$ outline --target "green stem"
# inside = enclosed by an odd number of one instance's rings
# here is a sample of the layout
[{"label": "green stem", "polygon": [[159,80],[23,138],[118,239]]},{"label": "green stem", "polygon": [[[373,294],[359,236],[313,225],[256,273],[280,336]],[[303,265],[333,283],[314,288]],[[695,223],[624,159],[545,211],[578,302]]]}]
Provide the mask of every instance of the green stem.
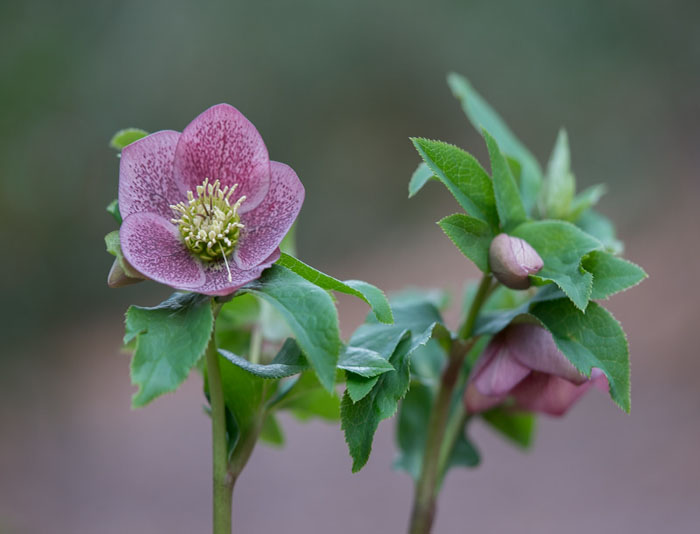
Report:
[{"label": "green stem", "polygon": [[483,277],[464,323],[460,329],[458,338],[452,342],[448,363],[442,375],[441,381],[428,423],[426,445],[423,457],[420,476],[416,485],[409,534],[429,534],[434,520],[436,499],[440,480],[441,456],[451,402],[465,358],[475,341],[472,337],[473,328],[480,309],[490,292],[492,276],[487,274]]},{"label": "green stem", "polygon": [[[235,478],[228,470],[228,459],[226,425],[226,410],[222,382],[215,337],[215,329],[213,329],[206,353],[207,376],[211,408],[212,432],[213,488],[213,534],[231,534],[232,522],[231,514],[232,508],[232,496]],[[218,309],[214,307],[214,322],[218,313]]]}]

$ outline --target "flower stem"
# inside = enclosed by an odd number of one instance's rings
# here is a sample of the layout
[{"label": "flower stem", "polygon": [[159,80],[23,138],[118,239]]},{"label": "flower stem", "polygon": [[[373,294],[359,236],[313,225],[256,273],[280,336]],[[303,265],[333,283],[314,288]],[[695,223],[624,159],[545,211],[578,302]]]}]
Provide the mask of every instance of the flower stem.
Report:
[{"label": "flower stem", "polygon": [[[235,478],[228,470],[228,461],[225,404],[214,328],[206,352],[207,376],[211,408],[212,434],[213,484],[213,534],[231,534],[232,522],[231,514],[232,508],[232,496]],[[219,310],[214,308],[214,321]]]},{"label": "flower stem", "polygon": [[409,534],[429,534],[434,520],[438,488],[446,461],[442,452],[452,399],[465,358],[475,341],[472,335],[473,328],[480,309],[490,292],[492,275],[488,274],[483,277],[464,323],[459,330],[458,338],[452,342],[448,363],[444,371],[428,423],[426,446],[424,452],[420,475],[415,490]]}]

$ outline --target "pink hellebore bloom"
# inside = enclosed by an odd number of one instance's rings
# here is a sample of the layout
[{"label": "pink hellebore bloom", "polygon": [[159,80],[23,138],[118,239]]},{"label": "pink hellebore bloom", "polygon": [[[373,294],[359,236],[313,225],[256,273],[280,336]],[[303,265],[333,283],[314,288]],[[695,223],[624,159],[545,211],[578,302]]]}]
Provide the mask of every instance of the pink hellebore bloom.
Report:
[{"label": "pink hellebore bloom", "polygon": [[513,397],[517,409],[539,412],[557,416],[564,415],[575,402],[593,385],[606,392],[608,386],[607,379],[600,369],[594,368],[590,380],[581,374],[558,349],[550,333],[539,325],[526,323],[510,324],[493,338],[473,368],[465,394],[465,402],[468,412],[475,413],[487,410],[501,403],[509,397]]},{"label": "pink hellebore bloom", "polygon": [[228,104],[219,104],[208,109],[192,121],[182,132],[162,131],[150,135],[125,147],[121,155],[118,202],[123,221],[120,231],[121,248],[128,263],[145,277],[178,289],[209,295],[226,295],[258,277],[279,258],[279,245],[297,217],[305,196],[304,188],[294,171],[287,165],[269,160],[267,149],[258,131],[238,110]]}]

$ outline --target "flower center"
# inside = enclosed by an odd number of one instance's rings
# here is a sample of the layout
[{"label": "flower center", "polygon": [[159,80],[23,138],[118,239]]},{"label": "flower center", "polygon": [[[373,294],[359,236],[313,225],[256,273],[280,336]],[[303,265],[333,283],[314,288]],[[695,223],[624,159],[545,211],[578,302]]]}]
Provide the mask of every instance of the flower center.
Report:
[{"label": "flower center", "polygon": [[238,184],[228,187],[221,188],[219,180],[209,183],[208,177],[201,185],[196,187],[196,198],[192,191],[187,192],[187,202],[181,202],[170,206],[180,218],[173,218],[172,222],[178,225],[180,233],[187,248],[196,256],[204,261],[209,262],[223,258],[228,269],[227,258],[233,251],[240,234],[240,229],[244,227],[237,212],[241,204],[245,201],[246,197],[242,195],[235,203],[231,204],[230,199],[236,189]]}]

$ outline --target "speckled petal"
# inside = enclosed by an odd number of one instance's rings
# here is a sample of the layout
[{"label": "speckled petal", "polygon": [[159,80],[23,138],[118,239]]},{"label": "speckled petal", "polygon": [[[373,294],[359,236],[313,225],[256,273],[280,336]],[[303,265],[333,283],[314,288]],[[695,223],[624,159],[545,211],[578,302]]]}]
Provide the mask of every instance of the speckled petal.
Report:
[{"label": "speckled petal", "polygon": [[276,249],[289,230],[296,219],[305,198],[305,191],[303,186],[293,169],[284,164],[272,161],[270,165],[271,173],[270,189],[262,203],[254,210],[241,216],[241,221],[244,225],[233,257],[240,269],[249,269],[256,265]]},{"label": "speckled petal", "polygon": [[263,271],[268,268],[279,259],[280,255],[279,249],[277,249],[262,262],[250,270],[244,270],[238,269],[229,259],[229,267],[231,271],[232,281],[228,281],[228,273],[222,260],[215,262],[204,264],[204,270],[206,277],[204,284],[191,290],[198,293],[215,296],[224,296],[232,293],[249,282],[260,277]]},{"label": "speckled petal", "polygon": [[512,393],[516,400],[518,407],[529,411],[533,411],[555,416],[563,416],[583,394],[593,385],[593,381],[587,381],[583,384],[577,385],[560,377],[538,372],[534,372],[515,387]]},{"label": "speckled petal", "polygon": [[527,367],[523,366],[511,356],[501,333],[493,338],[475,365],[470,381],[481,394],[488,396],[496,396],[508,393],[512,388],[526,377],[532,371]]},{"label": "speckled petal", "polygon": [[120,240],[123,254],[131,266],[146,277],[177,289],[193,290],[205,283],[206,278],[199,261],[192,256],[181,241],[176,227],[163,217],[148,213],[135,213],[125,218],[120,229]]},{"label": "speckled petal", "polygon": [[245,194],[246,198],[239,211],[244,213],[257,207],[268,192],[270,179],[270,163],[267,149],[262,138],[253,124],[249,121],[235,108],[227,104],[219,104],[208,109],[193,120],[183,131],[175,151],[174,170],[175,179],[182,192],[192,191],[208,177],[210,181],[219,180],[223,186],[238,184],[234,200]]},{"label": "speckled petal", "polygon": [[118,201],[120,213],[123,219],[134,213],[154,213],[169,219],[174,215],[170,205],[179,202],[185,198],[173,178],[173,163],[176,146],[181,133],[173,131],[160,131],[145,137],[125,147],[122,151],[120,160]]},{"label": "speckled petal", "polygon": [[574,383],[581,384],[588,379],[579,372],[557,347],[550,333],[539,325],[528,323],[510,324],[505,330],[506,342],[512,356],[525,366],[534,370],[555,375],[566,379]]}]

